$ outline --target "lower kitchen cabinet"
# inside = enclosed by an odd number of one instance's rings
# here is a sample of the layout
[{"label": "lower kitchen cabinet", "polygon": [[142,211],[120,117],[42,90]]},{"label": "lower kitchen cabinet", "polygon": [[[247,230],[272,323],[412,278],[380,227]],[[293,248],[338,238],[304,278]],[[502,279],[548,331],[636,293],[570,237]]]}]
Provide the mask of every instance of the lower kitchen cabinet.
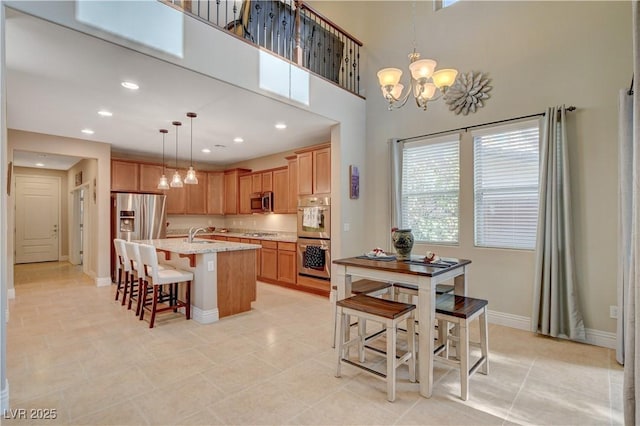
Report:
[{"label": "lower kitchen cabinet", "polygon": [[266,279],[273,280],[277,281],[278,275],[278,252],[277,247],[278,243],[275,241],[270,241],[262,240],[261,243],[262,247],[261,254],[261,277]]},{"label": "lower kitchen cabinet", "polygon": [[292,284],[296,284],[297,277],[296,258],[296,243],[278,242],[278,270],[277,279],[278,281]]},{"label": "lower kitchen cabinet", "polygon": [[[261,275],[261,253],[262,249],[257,249],[256,252],[256,266],[257,276],[260,277]],[[261,240],[251,239],[250,242],[252,244],[262,245],[262,241]]]}]

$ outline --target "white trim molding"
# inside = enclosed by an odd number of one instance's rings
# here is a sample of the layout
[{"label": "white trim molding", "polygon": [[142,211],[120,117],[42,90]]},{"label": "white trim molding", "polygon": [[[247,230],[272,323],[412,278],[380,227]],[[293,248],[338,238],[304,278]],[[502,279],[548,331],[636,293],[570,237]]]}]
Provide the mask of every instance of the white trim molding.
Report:
[{"label": "white trim molding", "polygon": [[97,287],[109,286],[112,284],[111,277],[95,277],[94,279]]},{"label": "white trim molding", "polygon": [[[530,331],[531,319],[528,317],[488,310],[488,322],[490,323],[526,331]],[[608,332],[592,329],[586,329],[586,338],[585,343],[606,348],[615,349],[616,345],[616,333]]]},{"label": "white trim molding", "polygon": [[7,289],[7,295],[8,299],[15,299],[15,294],[16,296],[15,289],[16,288],[9,288],[11,289]]},{"label": "white trim molding", "polygon": [[3,418],[5,414],[9,409],[9,382],[7,378],[5,381],[5,385],[1,391],[0,394],[0,418]]},{"label": "white trim molding", "polygon": [[192,305],[191,310],[192,319],[197,322],[204,324],[207,324],[217,322],[219,319],[219,309],[206,310],[206,311]]}]

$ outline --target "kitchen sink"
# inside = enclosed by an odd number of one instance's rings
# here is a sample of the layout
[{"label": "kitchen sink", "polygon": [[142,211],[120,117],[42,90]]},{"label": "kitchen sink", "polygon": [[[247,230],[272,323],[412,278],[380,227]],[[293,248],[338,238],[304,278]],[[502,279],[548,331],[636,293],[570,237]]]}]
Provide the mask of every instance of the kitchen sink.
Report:
[{"label": "kitchen sink", "polygon": [[246,233],[242,234],[245,236],[256,237],[272,237],[277,236],[277,233],[260,232],[256,232],[254,233]]},{"label": "kitchen sink", "polygon": [[[195,244],[213,244],[218,243],[218,241],[208,240],[195,240],[191,242]],[[184,239],[184,242],[188,242],[188,240],[186,239]]]}]

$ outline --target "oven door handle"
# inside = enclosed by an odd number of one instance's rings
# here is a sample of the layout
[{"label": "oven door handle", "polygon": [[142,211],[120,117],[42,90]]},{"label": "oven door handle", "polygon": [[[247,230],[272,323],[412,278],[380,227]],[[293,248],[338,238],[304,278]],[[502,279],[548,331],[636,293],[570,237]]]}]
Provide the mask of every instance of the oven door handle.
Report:
[{"label": "oven door handle", "polygon": [[[329,247],[324,245],[310,244],[304,244],[298,243],[298,244],[301,249],[305,249],[309,246],[314,246],[318,247],[322,250],[326,251],[329,250]],[[301,250],[304,251],[306,250]]]}]

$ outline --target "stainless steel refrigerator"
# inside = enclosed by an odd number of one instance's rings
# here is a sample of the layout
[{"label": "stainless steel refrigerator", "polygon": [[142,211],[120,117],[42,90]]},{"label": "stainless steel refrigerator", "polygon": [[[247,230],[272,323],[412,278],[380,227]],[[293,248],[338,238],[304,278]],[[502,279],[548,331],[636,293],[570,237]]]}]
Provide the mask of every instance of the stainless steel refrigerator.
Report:
[{"label": "stainless steel refrigerator", "polygon": [[[159,194],[117,193],[112,193],[111,198],[111,231],[112,239],[116,238],[120,238],[128,241],[166,238],[166,225],[167,221],[166,212],[166,196]],[[112,243],[112,252],[111,263],[113,272],[115,269],[115,251]],[[112,273],[112,279],[116,274]]]}]

